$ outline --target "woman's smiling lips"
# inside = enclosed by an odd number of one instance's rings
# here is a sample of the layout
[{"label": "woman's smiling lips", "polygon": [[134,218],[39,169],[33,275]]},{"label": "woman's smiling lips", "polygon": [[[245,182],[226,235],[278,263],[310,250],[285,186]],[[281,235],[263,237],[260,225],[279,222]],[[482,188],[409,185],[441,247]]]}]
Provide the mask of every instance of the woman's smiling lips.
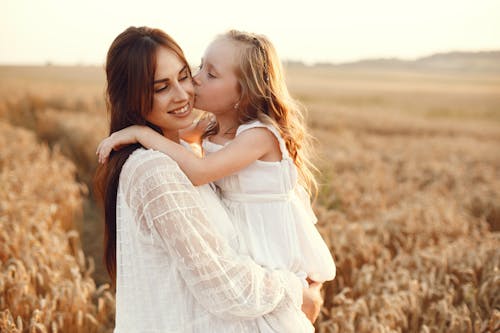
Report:
[{"label": "woman's smiling lips", "polygon": [[172,110],[173,111],[168,111],[168,113],[176,116],[181,117],[188,115],[190,112],[190,105],[188,102],[186,105],[180,108]]}]

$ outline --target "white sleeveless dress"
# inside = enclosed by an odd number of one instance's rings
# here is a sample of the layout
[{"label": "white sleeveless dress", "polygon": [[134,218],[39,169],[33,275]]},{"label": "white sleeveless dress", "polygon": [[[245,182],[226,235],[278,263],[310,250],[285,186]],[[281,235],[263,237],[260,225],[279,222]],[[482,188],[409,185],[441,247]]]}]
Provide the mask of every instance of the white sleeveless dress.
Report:
[{"label": "white sleeveless dress", "polygon": [[[274,134],[279,142],[282,158],[279,162],[256,161],[244,169],[234,174],[215,181],[218,188],[223,202],[229,211],[240,241],[245,243],[241,250],[246,251],[257,264],[273,269],[285,269],[295,273],[302,278],[303,283],[307,287],[306,277],[319,282],[335,279],[336,268],[331,253],[315,226],[317,220],[312,210],[308,195],[303,187],[298,184],[298,171],[286,148],[285,143],[276,128],[258,121],[242,125],[237,129],[236,136],[249,129],[259,127],[264,127]],[[204,139],[203,147],[206,154],[212,153],[225,147]]]}]

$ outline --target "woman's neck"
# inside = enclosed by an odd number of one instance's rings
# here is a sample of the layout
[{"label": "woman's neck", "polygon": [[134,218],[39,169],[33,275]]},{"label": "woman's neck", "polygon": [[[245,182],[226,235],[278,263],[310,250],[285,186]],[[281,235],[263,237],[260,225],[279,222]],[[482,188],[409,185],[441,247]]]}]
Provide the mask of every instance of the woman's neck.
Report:
[{"label": "woman's neck", "polygon": [[172,141],[177,142],[175,143],[180,143],[179,131],[177,130],[173,130],[171,131],[163,131],[163,136]]}]

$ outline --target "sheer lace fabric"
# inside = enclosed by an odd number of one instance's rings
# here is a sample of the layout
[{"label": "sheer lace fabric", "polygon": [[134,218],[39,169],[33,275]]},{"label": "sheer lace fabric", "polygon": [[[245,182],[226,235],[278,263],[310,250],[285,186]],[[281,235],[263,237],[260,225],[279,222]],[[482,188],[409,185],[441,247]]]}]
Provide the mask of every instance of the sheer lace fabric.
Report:
[{"label": "sheer lace fabric", "polygon": [[258,321],[264,320],[277,332],[312,332],[313,328],[300,310],[302,299],[302,286],[299,279],[288,271],[263,269],[247,256],[239,255],[234,250],[236,235],[231,223],[215,195],[208,186],[195,188],[172,159],[161,153],[150,150],[138,149],[129,158],[121,171],[117,199],[117,258],[116,333],[137,332],[258,332]]}]

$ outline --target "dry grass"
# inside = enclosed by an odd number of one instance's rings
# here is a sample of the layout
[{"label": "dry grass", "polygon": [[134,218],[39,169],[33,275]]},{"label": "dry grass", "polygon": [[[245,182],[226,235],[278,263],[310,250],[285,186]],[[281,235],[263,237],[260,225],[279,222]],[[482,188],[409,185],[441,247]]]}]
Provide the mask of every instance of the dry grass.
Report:
[{"label": "dry grass", "polygon": [[495,154],[498,144],[471,138],[421,137],[415,136],[364,134],[345,129],[338,132],[327,133],[317,132],[319,137],[327,136],[330,141],[328,160],[329,175],[317,208],[323,236],[329,243],[337,262],[338,277],[326,287],[326,310],[318,327],[321,332],[494,332],[492,325],[500,325],[500,264],[499,235],[490,231],[500,229],[500,156]]},{"label": "dry grass", "polygon": [[38,143],[35,136],[31,132],[0,122],[0,184],[0,286],[0,332],[104,332],[113,326],[114,299],[106,284],[97,289],[91,275],[94,268],[93,260],[86,257],[81,249],[78,233],[74,229],[74,221],[82,212],[82,194],[86,192],[86,187],[75,182],[75,166],[56,149],[50,150],[47,145]]},{"label": "dry grass", "polygon": [[[292,84],[298,96],[314,96],[305,99],[310,111],[309,118],[321,147],[322,190],[317,203],[319,226],[335,257],[338,270],[338,277],[325,287],[325,308],[317,326],[319,332],[492,332],[500,330],[500,171],[500,125],[499,121],[500,105],[498,78],[485,79],[463,78],[448,86],[449,77],[418,77],[414,74],[390,73],[382,75],[374,73],[322,73],[327,79],[301,81],[293,71]],[[431,114],[432,108],[442,104],[455,111],[448,114]]]},{"label": "dry grass", "polygon": [[[334,281],[325,285],[325,305],[317,325],[317,332],[475,332],[495,332],[500,330],[500,156],[498,152],[500,137],[500,77],[482,74],[385,72],[293,67],[288,69],[290,90],[310,109],[309,119],[319,143],[322,189],[315,208],[319,218],[318,225],[336,260],[339,275]],[[102,101],[103,77],[97,68],[0,68],[0,119],[33,131],[39,140],[47,141],[56,152],[36,143],[27,132],[1,129],[5,144],[29,139],[34,150],[25,149],[44,163],[17,162],[10,172],[17,172],[18,178],[33,175],[34,182],[11,182],[32,189],[29,196],[9,189],[9,203],[25,202],[16,212],[34,211],[38,227],[33,227],[32,218],[1,215],[5,225],[17,225],[22,236],[32,239],[48,236],[60,235],[57,247],[47,240],[41,245],[18,240],[13,244],[24,244],[24,253],[5,247],[0,248],[13,260],[2,259],[2,268],[8,264],[26,276],[21,295],[14,285],[0,286],[0,292],[13,294],[24,307],[25,314],[20,316],[25,331],[36,320],[50,327],[59,310],[64,312],[64,325],[77,329],[77,324],[87,325],[89,331],[108,329],[113,315],[112,296],[105,286],[98,290],[91,278],[91,261],[84,259],[74,233],[65,231],[77,222],[72,215],[81,207],[80,199],[58,209],[65,217],[54,218],[46,206],[37,204],[43,199],[49,205],[61,205],[79,186],[68,173],[63,190],[45,175],[65,173],[58,170],[30,172],[47,164],[49,155],[56,168],[69,168],[61,153],[77,164],[78,179],[88,182],[95,166],[94,146],[105,133],[106,123]],[[61,273],[43,276],[44,293],[37,292],[31,272],[40,269],[35,259],[25,262],[27,256],[37,257],[43,252],[43,268],[62,260],[61,253],[67,253]],[[50,301],[49,285],[53,291],[64,286],[65,308],[40,308],[40,296]],[[101,229],[89,204],[86,216],[94,216],[83,227],[84,240],[100,240]],[[0,318],[4,326],[16,330],[19,305],[9,305]],[[102,249],[84,244],[90,255],[100,258]],[[102,266],[96,264],[95,278],[102,283]],[[55,220],[66,226],[59,231],[54,231]],[[19,134],[19,139],[10,138],[3,133]],[[1,161],[0,170],[7,170]]]}]

